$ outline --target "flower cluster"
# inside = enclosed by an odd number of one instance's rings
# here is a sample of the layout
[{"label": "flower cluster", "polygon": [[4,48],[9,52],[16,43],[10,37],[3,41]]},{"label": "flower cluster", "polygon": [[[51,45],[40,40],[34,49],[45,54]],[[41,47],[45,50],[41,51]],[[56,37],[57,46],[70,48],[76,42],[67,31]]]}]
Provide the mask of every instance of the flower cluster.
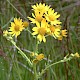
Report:
[{"label": "flower cluster", "polygon": [[59,24],[61,24],[60,20],[57,19],[60,17],[60,16],[61,15],[56,12],[54,12],[54,8],[53,10],[50,6],[40,3],[32,6],[33,9],[31,10],[33,10],[32,17],[28,17],[31,22],[31,23],[35,24],[35,27],[32,28],[33,32],[32,35],[37,35],[37,39],[41,42],[41,41],[46,42],[46,36],[48,35],[52,36],[56,39],[62,40],[63,36],[66,37],[67,37],[67,30],[61,30],[61,25]]}]

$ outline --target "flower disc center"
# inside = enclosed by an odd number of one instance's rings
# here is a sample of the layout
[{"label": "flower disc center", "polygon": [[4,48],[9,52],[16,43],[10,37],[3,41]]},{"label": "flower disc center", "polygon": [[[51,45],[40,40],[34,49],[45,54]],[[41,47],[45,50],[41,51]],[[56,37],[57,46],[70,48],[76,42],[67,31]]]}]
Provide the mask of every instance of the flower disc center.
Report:
[{"label": "flower disc center", "polygon": [[49,18],[50,21],[54,21],[53,15],[50,15]]},{"label": "flower disc center", "polygon": [[50,27],[51,32],[54,32],[55,31],[55,27],[53,26]]},{"label": "flower disc center", "polygon": [[42,35],[45,35],[46,31],[46,29],[42,27],[38,29],[38,33]]},{"label": "flower disc center", "polygon": [[20,29],[18,25],[17,25],[14,27],[15,31],[19,31],[19,29]]}]

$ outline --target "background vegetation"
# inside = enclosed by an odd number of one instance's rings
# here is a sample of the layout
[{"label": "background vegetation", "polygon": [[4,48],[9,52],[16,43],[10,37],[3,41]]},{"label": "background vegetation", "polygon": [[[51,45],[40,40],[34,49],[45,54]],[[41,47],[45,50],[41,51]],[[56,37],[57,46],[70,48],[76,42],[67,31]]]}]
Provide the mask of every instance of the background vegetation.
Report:
[{"label": "background vegetation", "polygon": [[[14,17],[19,17],[23,19],[24,21],[27,20],[28,22],[27,16],[30,16],[32,11],[30,6],[40,2],[44,3],[44,2],[48,5],[49,5],[53,8],[59,13],[61,14],[60,20],[62,21],[63,30],[64,29],[66,28],[68,31],[68,37],[63,39],[62,41],[55,40],[54,38],[50,37],[47,38],[47,42],[39,45],[39,52],[43,52],[44,53],[46,58],[38,64],[38,70],[39,70],[43,69],[46,65],[47,64],[52,63],[50,62],[55,62],[59,60],[63,59],[63,57],[67,54],[78,52],[80,53],[80,0],[0,0],[0,80],[33,80],[33,71],[21,56],[21,55],[16,52],[18,52],[10,42],[5,39],[2,35],[2,31],[9,28],[11,20],[12,22]],[[69,62],[61,64],[56,65],[52,67],[48,70],[46,72],[43,76],[43,79],[39,79],[42,80],[80,80],[80,59],[74,59]],[[21,35],[18,37],[17,44],[25,53],[28,57],[29,55],[30,54],[25,51],[28,50],[33,51],[35,46],[35,42],[33,38],[27,31],[23,31]],[[29,30],[30,29],[34,26],[30,24],[29,26]]]}]

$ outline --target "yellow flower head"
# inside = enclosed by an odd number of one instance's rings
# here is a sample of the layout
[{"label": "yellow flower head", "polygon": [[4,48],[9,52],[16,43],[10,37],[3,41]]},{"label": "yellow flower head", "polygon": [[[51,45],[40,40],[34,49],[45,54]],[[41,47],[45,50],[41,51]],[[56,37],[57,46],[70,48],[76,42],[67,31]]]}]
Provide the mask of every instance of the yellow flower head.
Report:
[{"label": "yellow flower head", "polygon": [[52,35],[55,39],[60,36],[60,32],[61,26],[60,25],[52,26],[52,25],[48,28],[50,28],[50,35]]},{"label": "yellow flower head", "polygon": [[62,37],[67,37],[67,30],[65,29],[66,30],[61,30],[61,33],[59,37],[58,36],[58,40],[62,40],[64,38]]},{"label": "yellow flower head", "polygon": [[43,15],[46,11],[49,11],[47,10],[51,7],[44,4],[46,3],[43,4],[41,3],[37,4],[32,6],[34,12],[39,13]]},{"label": "yellow flower head", "polygon": [[62,30],[61,33],[62,36],[67,37],[67,30],[65,29],[66,30]]},{"label": "yellow flower head", "polygon": [[24,21],[23,23],[24,27],[28,27],[29,23],[30,22]]},{"label": "yellow flower head", "polygon": [[44,54],[40,53],[42,54],[37,55],[33,61],[34,64],[35,62],[35,64],[40,61],[44,58]]},{"label": "yellow flower head", "polygon": [[22,20],[23,19],[17,18],[19,19],[15,18],[14,17],[14,22],[11,22],[11,26],[9,30],[11,32],[9,33],[13,35],[11,36],[16,36],[16,37],[21,34],[19,33],[24,29],[23,25],[24,27]]},{"label": "yellow flower head", "polygon": [[44,4],[40,3],[32,6],[34,13],[32,13],[32,17],[34,18],[28,17],[30,21],[31,19],[32,23],[41,22],[43,18],[45,12],[46,13],[50,7]]},{"label": "yellow flower head", "polygon": [[58,40],[62,40],[63,38],[63,36],[61,34],[58,38]]},{"label": "yellow flower head", "polygon": [[40,54],[36,56],[36,59],[40,61],[41,60],[44,58],[44,54]]},{"label": "yellow flower head", "polygon": [[73,57],[80,58],[80,56],[78,52],[74,53],[76,54],[71,53],[72,58]]},{"label": "yellow flower head", "polygon": [[46,14],[45,16],[46,20],[50,22],[52,26],[53,25],[61,24],[61,23],[58,19],[60,16],[61,15],[56,13],[58,12],[54,12],[54,9],[50,8]]},{"label": "yellow flower head", "polygon": [[34,58],[33,63],[37,64],[39,62],[37,61],[39,60],[35,59]]},{"label": "yellow flower head", "polygon": [[80,56],[77,51],[74,55],[75,57],[79,58]]},{"label": "yellow flower head", "polygon": [[6,30],[3,31],[3,36],[6,36],[10,33]]},{"label": "yellow flower head", "polygon": [[38,33],[38,36],[37,37],[40,42],[43,40],[45,43],[46,41],[45,36],[48,31],[49,33],[49,29],[47,27],[48,25],[45,19],[43,17],[43,21],[42,19],[41,24],[38,22],[36,23],[37,27],[33,27],[33,29],[31,30],[35,31],[31,34],[33,35],[37,35]]},{"label": "yellow flower head", "polygon": [[4,32],[3,30],[3,35],[6,36],[7,36],[9,32],[6,30]]},{"label": "yellow flower head", "polygon": [[41,22],[43,18],[43,15],[37,12],[35,12],[35,20],[38,20],[36,21]]},{"label": "yellow flower head", "polygon": [[30,53],[31,58],[32,57],[35,56],[34,52]]},{"label": "yellow flower head", "polygon": [[11,33],[6,30],[3,31],[3,36],[7,38],[6,39],[11,41],[13,39],[11,34],[9,34]]},{"label": "yellow flower head", "polygon": [[32,23],[34,23],[41,22],[43,18],[42,16],[44,16],[42,14],[38,13],[33,14],[32,12],[32,17],[34,18],[28,17],[30,21],[31,19]]}]

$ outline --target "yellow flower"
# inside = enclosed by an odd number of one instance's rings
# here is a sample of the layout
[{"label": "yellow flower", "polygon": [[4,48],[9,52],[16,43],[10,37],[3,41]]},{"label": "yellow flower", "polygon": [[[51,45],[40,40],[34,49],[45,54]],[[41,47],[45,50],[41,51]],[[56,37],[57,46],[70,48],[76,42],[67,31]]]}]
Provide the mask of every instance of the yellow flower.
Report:
[{"label": "yellow flower", "polygon": [[60,16],[61,15],[56,13],[58,12],[54,12],[54,9],[50,8],[46,14],[45,16],[46,20],[50,22],[52,26],[53,25],[61,24],[61,23],[58,19]]},{"label": "yellow flower", "polygon": [[40,61],[41,60],[44,58],[44,54],[40,54],[36,56],[36,59]]},{"label": "yellow flower", "polygon": [[42,15],[43,17],[43,15],[39,13],[35,13],[35,16],[32,12],[32,17],[34,18],[28,17],[30,21],[31,19],[32,23],[34,23],[41,22],[43,18]]},{"label": "yellow flower", "polygon": [[38,22],[36,23],[37,27],[33,27],[33,29],[31,30],[35,31],[31,34],[33,35],[37,35],[38,40],[41,42],[43,39],[43,42],[46,42],[46,40],[45,36],[48,31],[49,33],[49,29],[47,27],[48,25],[45,19],[43,17],[43,21],[42,19],[41,24]]},{"label": "yellow flower", "polygon": [[32,57],[35,56],[34,52],[30,53],[31,58]]},{"label": "yellow flower", "polygon": [[75,57],[79,58],[80,56],[77,51],[74,55]]},{"label": "yellow flower", "polygon": [[35,20],[38,20],[36,21],[41,22],[43,18],[42,16],[43,16],[41,13],[37,12],[35,12]]},{"label": "yellow flower", "polygon": [[39,4],[34,5],[32,6],[34,13],[32,13],[32,17],[34,18],[29,17],[28,16],[29,20],[31,20],[33,24],[34,23],[41,22],[43,18],[45,12],[47,12],[50,7],[44,4],[39,3]]},{"label": "yellow flower", "polygon": [[34,58],[33,63],[37,64],[35,63],[38,63],[38,61],[39,60],[35,59]]},{"label": "yellow flower", "polygon": [[65,29],[66,30],[62,30],[61,33],[62,36],[67,37],[67,30]]},{"label": "yellow flower", "polygon": [[71,53],[72,58],[73,57],[80,58],[80,56],[78,52],[74,53],[76,54]]},{"label": "yellow flower", "polygon": [[23,25],[24,27],[22,20],[23,19],[17,18],[19,19],[15,18],[14,17],[14,22],[11,22],[11,26],[9,30],[11,35],[14,36],[18,37],[16,36],[20,35],[21,31],[24,29]]},{"label": "yellow flower", "polygon": [[46,11],[49,11],[47,10],[51,7],[47,5],[46,6],[44,2],[44,4],[40,3],[32,6],[34,12],[35,12],[39,13],[43,15]]},{"label": "yellow flower", "polygon": [[59,37],[58,36],[58,40],[62,40],[64,35],[64,37],[67,37],[67,30],[65,29],[66,30],[61,30],[61,33]]},{"label": "yellow flower", "polygon": [[35,64],[40,61],[44,58],[44,54],[40,54],[38,55],[37,55],[33,61],[34,64],[35,62]]},{"label": "yellow flower", "polygon": [[3,31],[3,36],[6,36],[10,33],[6,30]]},{"label": "yellow flower", "polygon": [[24,27],[28,27],[29,23],[30,22],[24,21],[23,23]]},{"label": "yellow flower", "polygon": [[58,40],[62,40],[63,38],[63,36],[61,34],[58,38]]},{"label": "yellow flower", "polygon": [[60,36],[60,32],[61,26],[60,25],[54,26],[50,25],[50,28],[49,26],[51,33],[50,31],[50,35],[52,35],[55,39]]}]

